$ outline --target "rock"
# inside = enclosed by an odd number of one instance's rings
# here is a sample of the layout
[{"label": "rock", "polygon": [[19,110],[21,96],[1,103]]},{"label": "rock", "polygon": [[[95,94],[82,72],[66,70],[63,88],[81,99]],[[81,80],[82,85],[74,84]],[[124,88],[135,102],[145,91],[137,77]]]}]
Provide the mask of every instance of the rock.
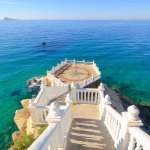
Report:
[{"label": "rock", "polygon": [[30,114],[28,107],[29,103],[27,102],[30,100],[22,100],[21,102],[24,108],[19,110],[16,110],[15,114],[14,121],[19,129],[20,130],[24,130],[27,126],[27,119],[29,118]]},{"label": "rock", "polygon": [[29,89],[35,89],[40,87],[43,77],[35,77],[30,79],[26,82],[28,83],[26,84]]},{"label": "rock", "polygon": [[20,135],[20,131],[17,131],[13,133],[12,136],[13,141],[15,141],[18,137]]},{"label": "rock", "polygon": [[29,104],[29,100],[31,99],[24,99],[26,100],[22,100],[21,103],[24,109],[28,112],[29,112],[29,107],[28,109]]},{"label": "rock", "polygon": [[32,120],[31,116],[30,116],[27,121],[27,125],[26,132],[28,135],[34,135],[32,136],[36,139],[39,135],[39,132],[40,126],[33,126]]}]

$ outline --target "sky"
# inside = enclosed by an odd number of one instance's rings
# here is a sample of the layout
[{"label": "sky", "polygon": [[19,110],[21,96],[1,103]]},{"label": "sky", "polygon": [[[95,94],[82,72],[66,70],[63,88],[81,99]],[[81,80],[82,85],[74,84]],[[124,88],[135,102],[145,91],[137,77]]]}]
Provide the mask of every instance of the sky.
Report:
[{"label": "sky", "polygon": [[126,20],[130,19],[141,20],[150,19],[150,0],[0,0],[0,19],[4,18],[5,17],[9,17],[19,19],[45,19],[60,20],[58,19],[65,20],[63,19],[72,20],[88,20],[92,19],[95,20],[99,19],[108,20]]}]

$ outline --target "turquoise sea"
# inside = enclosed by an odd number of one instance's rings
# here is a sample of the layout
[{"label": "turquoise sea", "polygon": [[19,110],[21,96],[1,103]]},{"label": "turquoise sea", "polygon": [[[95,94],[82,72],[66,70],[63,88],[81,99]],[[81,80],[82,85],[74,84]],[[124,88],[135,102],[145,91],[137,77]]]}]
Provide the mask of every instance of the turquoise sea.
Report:
[{"label": "turquoise sea", "polygon": [[[26,81],[32,77],[37,76],[45,75],[47,70],[51,69],[51,67],[64,58],[82,60],[84,59],[90,61],[95,60],[102,73],[102,81],[108,84],[109,86],[119,88],[122,94],[126,95],[136,103],[150,104],[150,21],[26,21],[17,20],[13,21],[0,21],[0,149],[5,149],[12,143],[11,135],[17,128],[13,121],[15,110],[21,108],[20,100],[31,97],[33,93],[28,92],[26,88]],[[48,45],[42,46],[41,42],[47,42]]]}]

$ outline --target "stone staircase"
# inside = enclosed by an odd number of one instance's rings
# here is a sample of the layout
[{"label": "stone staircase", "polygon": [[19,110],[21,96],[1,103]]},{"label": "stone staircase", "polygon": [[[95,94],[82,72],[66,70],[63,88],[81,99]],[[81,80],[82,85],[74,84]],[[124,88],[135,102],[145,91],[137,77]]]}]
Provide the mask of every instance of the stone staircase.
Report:
[{"label": "stone staircase", "polygon": [[115,150],[114,145],[114,143],[106,127],[103,122],[99,120],[99,110],[98,105],[86,104],[75,104],[74,107],[73,117],[73,121],[69,132],[67,143],[67,150]]}]

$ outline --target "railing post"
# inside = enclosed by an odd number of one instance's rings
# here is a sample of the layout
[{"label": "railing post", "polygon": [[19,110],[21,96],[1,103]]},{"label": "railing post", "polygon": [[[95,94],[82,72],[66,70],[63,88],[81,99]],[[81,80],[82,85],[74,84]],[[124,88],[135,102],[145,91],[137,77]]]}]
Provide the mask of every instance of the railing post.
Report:
[{"label": "railing post", "polygon": [[[133,144],[134,144],[133,140],[132,139],[134,138],[130,137],[129,132],[129,127],[139,127],[143,125],[143,124],[138,115],[139,115],[139,110],[135,105],[131,105],[133,106],[128,107],[127,112],[122,112],[122,117],[123,117],[120,131],[118,140],[115,144],[116,149],[118,150],[122,149],[120,150],[132,150],[134,146]],[[128,146],[129,144],[129,148]]]},{"label": "railing post", "polygon": [[34,100],[30,100],[29,103],[29,108],[31,117],[33,122],[37,123],[39,120],[39,114],[38,116],[37,111],[36,104],[32,101]]},{"label": "railing post", "polygon": [[104,93],[105,89],[103,84],[102,82],[98,88],[99,92],[98,97],[99,95],[98,99],[98,103],[100,104],[100,121],[102,118],[104,107]]},{"label": "railing post", "polygon": [[61,117],[62,113],[61,115],[60,104],[56,101],[52,103],[49,108],[49,112],[46,118],[46,120],[48,123],[49,124],[53,123],[57,123],[58,127],[57,125],[58,129],[56,135],[57,133],[57,140],[58,138],[57,143],[57,147],[61,149],[63,149],[64,145],[64,137],[62,136],[63,134],[62,135],[63,130],[62,132],[63,128],[61,126]]},{"label": "railing post", "polygon": [[76,90],[77,88],[75,82],[72,82],[71,87],[71,94],[73,102],[76,102]]},{"label": "railing post", "polygon": [[68,93],[65,100],[67,108],[72,102],[71,97],[72,96]]}]

